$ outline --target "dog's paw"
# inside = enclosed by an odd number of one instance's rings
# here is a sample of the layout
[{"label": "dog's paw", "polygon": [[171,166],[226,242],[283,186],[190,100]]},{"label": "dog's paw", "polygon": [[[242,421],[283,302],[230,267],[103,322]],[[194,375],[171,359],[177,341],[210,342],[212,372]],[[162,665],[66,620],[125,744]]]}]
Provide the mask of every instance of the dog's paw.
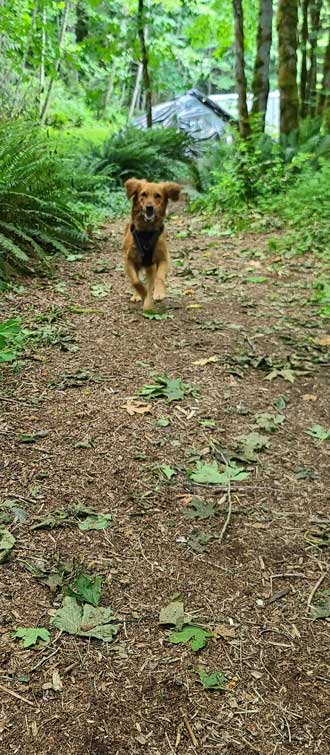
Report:
[{"label": "dog's paw", "polygon": [[134,303],[141,302],[142,300],[142,296],[140,294],[136,293],[134,293],[131,297],[130,301]]},{"label": "dog's paw", "polygon": [[154,301],[162,301],[166,296],[166,290],[164,285],[162,284],[158,284],[155,288],[154,293],[154,297],[153,295]]}]

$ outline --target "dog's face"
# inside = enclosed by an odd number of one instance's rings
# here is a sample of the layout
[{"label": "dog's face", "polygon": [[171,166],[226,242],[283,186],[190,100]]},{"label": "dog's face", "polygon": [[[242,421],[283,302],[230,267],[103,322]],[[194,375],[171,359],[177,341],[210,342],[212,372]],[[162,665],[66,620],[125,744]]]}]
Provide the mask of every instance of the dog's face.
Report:
[{"label": "dog's face", "polygon": [[168,199],[176,201],[179,199],[181,187],[179,184],[170,182],[154,183],[132,178],[125,182],[127,196],[133,200],[133,215],[142,220],[147,224],[154,224],[164,218]]}]

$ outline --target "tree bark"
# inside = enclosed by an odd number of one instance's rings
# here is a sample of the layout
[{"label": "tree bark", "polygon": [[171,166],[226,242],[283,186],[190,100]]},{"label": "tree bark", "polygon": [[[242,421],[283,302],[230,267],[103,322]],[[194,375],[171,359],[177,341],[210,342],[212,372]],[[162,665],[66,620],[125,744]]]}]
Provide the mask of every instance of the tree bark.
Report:
[{"label": "tree bark", "polygon": [[246,139],[250,134],[249,115],[247,105],[247,89],[245,69],[244,50],[244,32],[243,15],[242,0],[233,0],[233,6],[235,30],[235,72],[239,106],[239,131],[242,138]]},{"label": "tree bark", "polygon": [[41,22],[42,26],[41,35],[41,51],[40,66],[39,89],[39,102],[40,116],[42,109],[42,96],[44,92],[45,84],[45,60],[46,38],[46,24],[47,18],[46,13],[46,9],[45,5],[42,11]]},{"label": "tree bark", "polygon": [[143,67],[141,62],[138,65],[136,76],[135,84],[133,93],[129,110],[128,119],[130,120],[133,116],[140,94],[141,83],[143,72]]},{"label": "tree bark", "polygon": [[329,112],[330,108],[330,30],[329,32],[328,43],[324,55],[323,67],[322,86],[321,91],[319,97],[317,110],[319,115],[325,114],[327,123],[328,125],[330,114]]},{"label": "tree bark", "polygon": [[70,8],[70,0],[65,0],[65,3],[62,20],[59,32],[58,49],[58,54],[57,59],[55,65],[55,70],[51,78],[50,78],[46,95],[43,105],[41,109],[40,122],[42,126],[45,124],[46,119],[51,99],[53,87],[59,71],[61,59],[61,56],[64,38],[67,26],[69,10]]},{"label": "tree bark", "polygon": [[146,43],[144,23],[144,0],[138,0],[138,15],[137,19],[138,23],[138,33],[141,49],[142,66],[144,87],[146,98],[146,104],[147,126],[148,128],[152,128],[152,90],[151,79],[149,69],[148,53]]},{"label": "tree bark", "polygon": [[35,0],[34,6],[31,19],[31,24],[23,56],[21,69],[21,73],[16,84],[15,94],[13,106],[13,110],[15,113],[17,104],[19,99],[20,89],[24,76],[26,68],[27,60],[30,48],[37,17],[38,11],[38,0]]},{"label": "tree bark", "polygon": [[315,117],[317,97],[317,56],[318,38],[320,30],[320,20],[322,4],[322,0],[313,0],[310,6],[310,32],[309,36],[310,48],[310,63],[308,75],[308,113],[311,117]]},{"label": "tree bark", "polygon": [[298,0],[279,0],[277,24],[279,40],[279,71],[278,76],[280,95],[280,130],[281,134],[287,134],[298,127],[298,111],[299,107],[297,77],[297,35],[298,13]]},{"label": "tree bark", "polygon": [[265,120],[269,90],[269,78],[270,54],[272,37],[273,0],[260,0],[258,28],[257,35],[257,46],[252,87],[253,99],[252,114],[260,116],[260,125],[263,131],[265,127]]},{"label": "tree bark", "polygon": [[75,35],[77,44],[81,42],[88,36],[88,22],[89,18],[87,10],[83,0],[77,0],[76,13]]},{"label": "tree bark", "polygon": [[300,115],[302,118],[306,117],[308,104],[307,95],[307,81],[308,77],[307,70],[307,53],[308,31],[308,12],[310,0],[302,0],[302,22],[300,38],[300,44],[302,57],[301,61],[300,82]]}]

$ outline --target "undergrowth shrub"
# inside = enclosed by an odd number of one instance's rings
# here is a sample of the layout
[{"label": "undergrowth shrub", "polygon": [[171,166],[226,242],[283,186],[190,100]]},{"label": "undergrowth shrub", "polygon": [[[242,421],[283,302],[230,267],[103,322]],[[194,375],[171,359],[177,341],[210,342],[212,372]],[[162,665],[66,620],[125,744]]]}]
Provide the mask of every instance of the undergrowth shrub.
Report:
[{"label": "undergrowth shrub", "polygon": [[192,163],[193,140],[184,133],[173,128],[165,129],[150,129],[143,131],[136,128],[130,128],[111,137],[101,145],[90,145],[85,157],[86,163],[90,170],[97,175],[106,175],[111,185],[119,185],[132,176],[157,181],[172,179],[179,179],[183,175],[189,174]]},{"label": "undergrowth shrub", "polygon": [[74,157],[59,154],[47,134],[31,123],[16,121],[7,121],[0,124],[0,274],[4,277],[12,268],[20,267],[26,270],[32,270],[37,263],[45,262],[50,254],[58,252],[65,254],[68,249],[83,248],[86,244],[88,239],[86,231],[96,218],[91,210],[96,194],[95,190],[97,182],[95,177],[80,172],[74,168]]}]

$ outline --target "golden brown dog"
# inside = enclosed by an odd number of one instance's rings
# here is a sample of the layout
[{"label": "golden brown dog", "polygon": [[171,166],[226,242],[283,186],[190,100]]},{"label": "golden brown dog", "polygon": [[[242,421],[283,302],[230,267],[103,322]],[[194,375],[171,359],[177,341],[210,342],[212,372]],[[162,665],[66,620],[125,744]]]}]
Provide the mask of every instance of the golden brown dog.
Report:
[{"label": "golden brown dog", "polygon": [[[166,278],[170,262],[163,222],[165,217],[167,204],[169,199],[178,201],[181,188],[180,184],[169,182],[153,183],[131,177],[125,184],[127,196],[132,200],[132,211],[131,220],[126,229],[124,239],[125,268],[130,281],[134,289],[132,301],[143,301],[144,310],[152,309],[153,301],[162,301],[166,295]],[[139,274],[143,269],[146,274],[146,287],[140,279]]]}]

